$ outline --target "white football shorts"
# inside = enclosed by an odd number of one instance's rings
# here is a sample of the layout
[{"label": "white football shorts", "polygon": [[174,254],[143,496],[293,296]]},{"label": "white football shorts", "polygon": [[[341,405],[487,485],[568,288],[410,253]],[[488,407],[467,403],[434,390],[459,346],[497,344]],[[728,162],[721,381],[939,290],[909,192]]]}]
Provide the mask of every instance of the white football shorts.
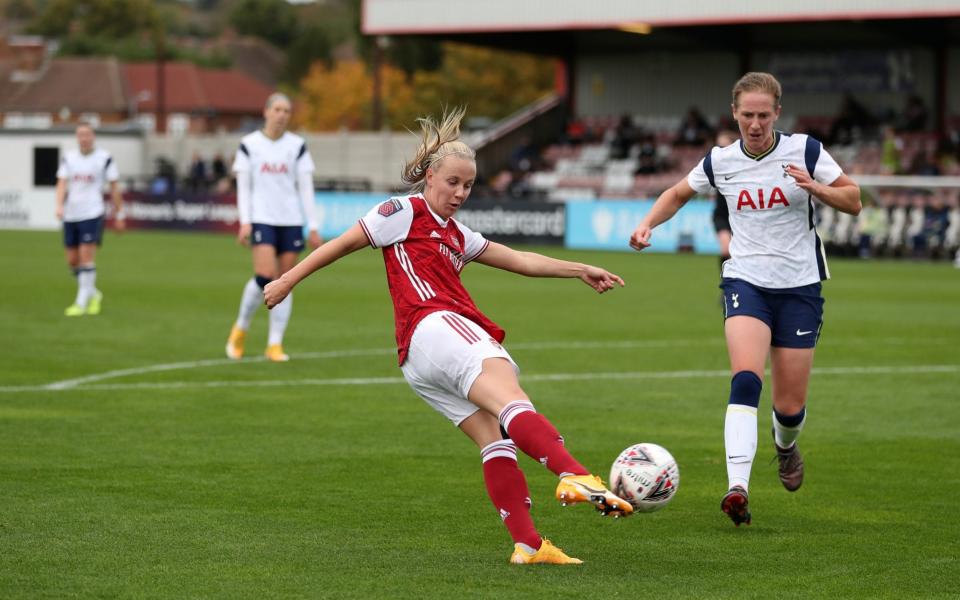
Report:
[{"label": "white football shorts", "polygon": [[468,400],[468,393],[475,380],[481,374],[483,360],[489,358],[504,358],[511,363],[518,375],[519,368],[505,349],[476,323],[460,315],[447,311],[439,311],[430,314],[419,322],[411,339],[407,356],[401,370],[412,389],[431,406],[458,426],[464,420],[480,409]]}]

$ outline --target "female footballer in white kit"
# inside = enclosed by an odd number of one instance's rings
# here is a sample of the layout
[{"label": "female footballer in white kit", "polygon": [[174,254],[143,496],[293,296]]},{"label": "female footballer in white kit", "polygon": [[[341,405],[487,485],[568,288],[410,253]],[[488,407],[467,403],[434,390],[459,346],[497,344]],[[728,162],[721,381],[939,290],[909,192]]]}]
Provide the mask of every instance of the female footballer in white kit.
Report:
[{"label": "female footballer in white kit", "polygon": [[732,109],[742,140],[723,147],[714,147],[689,175],[662,194],[631,236],[630,245],[638,251],[648,247],[654,228],[672,217],[695,194],[705,195],[713,187],[727,200],[732,237],[729,248],[731,258],[724,263],[722,284],[725,306],[725,333],[733,377],[724,428],[728,487],[720,506],[736,525],[752,522],[748,502],[749,477],[757,446],[757,414],[767,356],[771,363],[773,408],[772,427],[779,464],[779,478],[787,491],[797,491],[803,480],[803,462],[796,441],[805,422],[807,389],[823,315],[821,281],[829,278],[823,246],[815,228],[813,197],[840,211],[856,215],[861,208],[859,187],[842,170],[816,139],[802,134],[786,134],[773,129],[781,111],[781,85],[771,74],[750,72],[734,84]]},{"label": "female footballer in white kit", "polygon": [[[305,222],[309,230],[309,244],[312,249],[319,247],[322,241],[318,233],[313,184],[314,163],[302,137],[286,131],[291,115],[291,102],[284,94],[274,93],[267,99],[264,111],[264,128],[244,137],[237,152],[233,168],[237,178],[237,198],[240,224],[238,232],[238,242],[246,246],[252,245],[254,275],[244,287],[237,319],[231,330],[226,346],[228,358],[239,359],[243,357],[246,335],[255,312],[262,302],[264,286],[293,267],[303,247],[303,227]],[[268,340],[265,356],[270,360],[280,362],[290,360],[282,348],[283,337],[292,312],[292,295],[270,313]]]},{"label": "female footballer in white kit", "polygon": [[116,164],[108,151],[94,147],[95,135],[91,125],[82,122],[75,130],[79,148],[66,153],[56,173],[57,181],[55,196],[57,218],[63,220],[65,254],[67,262],[77,279],[78,287],[74,303],[65,309],[65,316],[97,315],[101,312],[103,295],[96,287],[96,251],[102,240],[105,209],[103,190],[104,184],[109,182],[111,199],[114,205],[114,222],[117,230],[121,231],[126,227],[122,196],[118,184],[119,175]]},{"label": "female footballer in white kit", "polygon": [[470,437],[480,449],[487,491],[515,543],[511,563],[580,564],[539,535],[531,520],[529,491],[516,459],[517,447],[560,477],[555,497],[563,503],[591,502],[605,515],[620,516],[630,514],[633,507],[607,490],[601,482],[571,456],[554,426],[537,411],[519,384],[517,366],[502,345],[504,331],[479,311],[460,281],[461,270],[472,261],[528,276],[578,278],[601,294],[624,282],[617,276],[597,267],[514,250],[489,241],[452,218],[470,194],[476,175],[474,152],[458,138],[463,109],[444,116],[439,124],[421,118],[422,140],[416,157],[405,167],[404,180],[415,192],[408,196],[392,198],[376,207],[348,231],[321,247],[264,289],[267,307],[277,307],[301,279],[352,252],[368,246],[382,249],[390,292],[394,303],[399,362],[405,378],[416,393]]}]

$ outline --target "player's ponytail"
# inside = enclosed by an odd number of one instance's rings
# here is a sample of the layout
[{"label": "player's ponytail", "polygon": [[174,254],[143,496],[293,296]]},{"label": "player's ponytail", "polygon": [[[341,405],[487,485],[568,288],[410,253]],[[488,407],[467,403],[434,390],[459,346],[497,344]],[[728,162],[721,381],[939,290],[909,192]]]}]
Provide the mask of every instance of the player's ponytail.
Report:
[{"label": "player's ponytail", "polygon": [[475,152],[463,142],[459,141],[460,129],[460,124],[465,114],[465,107],[459,107],[450,112],[444,111],[438,124],[430,116],[417,119],[421,127],[420,142],[415,157],[405,165],[402,176],[403,183],[409,186],[413,192],[423,192],[427,168],[436,168],[445,157],[452,155],[471,160],[475,160]]}]

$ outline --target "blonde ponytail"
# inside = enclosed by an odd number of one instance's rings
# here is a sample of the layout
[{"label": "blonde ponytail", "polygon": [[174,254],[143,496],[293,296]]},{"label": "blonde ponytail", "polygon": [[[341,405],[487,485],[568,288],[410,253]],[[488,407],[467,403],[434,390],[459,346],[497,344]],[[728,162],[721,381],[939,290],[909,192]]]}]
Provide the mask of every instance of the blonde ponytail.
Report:
[{"label": "blonde ponytail", "polygon": [[465,114],[465,107],[459,107],[448,113],[444,111],[438,124],[429,116],[417,120],[421,128],[420,143],[414,158],[405,165],[402,175],[402,181],[414,192],[423,192],[426,183],[425,178],[428,167],[436,169],[445,157],[453,155],[470,160],[475,160],[475,152],[463,142],[459,140],[460,124]]}]

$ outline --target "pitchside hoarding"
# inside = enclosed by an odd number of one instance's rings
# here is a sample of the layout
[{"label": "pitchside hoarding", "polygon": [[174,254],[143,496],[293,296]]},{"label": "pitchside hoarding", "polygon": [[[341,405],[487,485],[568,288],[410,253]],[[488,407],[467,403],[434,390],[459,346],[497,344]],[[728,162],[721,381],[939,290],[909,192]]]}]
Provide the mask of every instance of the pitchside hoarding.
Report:
[{"label": "pitchside hoarding", "polygon": [[158,229],[193,230],[235,232],[238,221],[238,212],[234,195],[199,192],[191,192],[166,195],[158,195],[142,192],[125,192],[124,197],[125,212],[128,227],[140,229]]},{"label": "pitchside hoarding", "polygon": [[[567,204],[567,222],[565,246],[569,248],[630,251],[629,240],[635,228],[652,207],[653,200],[634,201],[622,200],[571,202]],[[719,248],[712,222],[713,201],[691,200],[670,220],[656,228],[651,239],[651,247],[645,251],[663,252],[691,251],[702,254],[719,254]]]},{"label": "pitchside hoarding", "polygon": [[518,243],[557,245],[563,245],[566,226],[566,210],[564,204],[533,203],[526,201],[516,201],[500,202],[477,199],[471,200],[457,212],[456,219],[491,240],[509,244]]},{"label": "pitchside hoarding", "polygon": [[[471,198],[467,204],[457,212],[456,219],[491,240],[507,243],[552,244],[563,245],[566,221],[564,204],[548,204],[519,201],[496,202],[479,198]],[[321,236],[328,239],[341,234],[354,224],[372,208],[389,199],[389,194],[318,192],[317,196],[317,210]]]},{"label": "pitchside hoarding", "polygon": [[[653,200],[610,200],[551,203],[524,201],[497,201],[480,198],[472,198],[456,215],[456,219],[489,239],[509,244],[563,245],[569,248],[629,251],[628,240],[634,229],[653,204]],[[238,225],[236,199],[234,193],[190,192],[160,195],[137,191],[124,193],[127,224],[130,229],[154,229],[235,232]],[[692,199],[674,218],[657,228],[650,251],[659,252],[691,251],[716,255],[719,251],[712,223],[713,202]],[[324,239],[331,239],[341,234],[353,225],[372,208],[389,199],[390,193],[317,192],[315,197],[320,233]],[[61,227],[54,217],[52,197],[26,198],[20,193],[0,190],[0,228],[55,229]]]}]

